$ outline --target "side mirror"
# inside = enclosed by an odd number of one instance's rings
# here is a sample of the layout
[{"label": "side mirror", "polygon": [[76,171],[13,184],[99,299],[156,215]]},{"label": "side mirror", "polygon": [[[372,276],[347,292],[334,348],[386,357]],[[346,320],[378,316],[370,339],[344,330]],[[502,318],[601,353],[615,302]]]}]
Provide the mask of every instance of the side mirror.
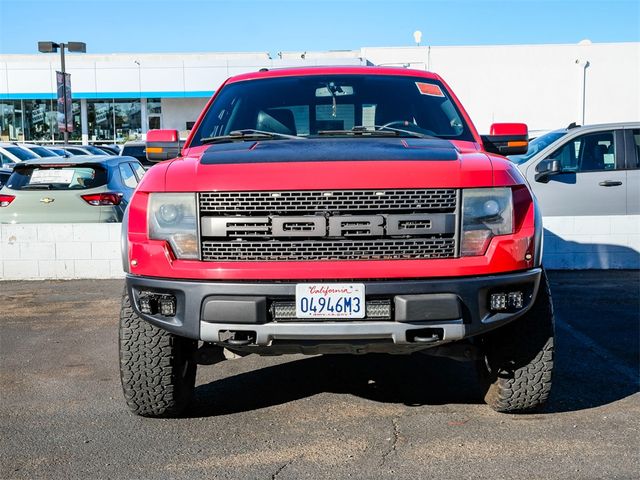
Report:
[{"label": "side mirror", "polygon": [[535,170],[536,170],[535,181],[541,183],[548,183],[551,176],[560,173],[562,170],[561,165],[559,160],[553,159],[547,159],[549,160],[544,160],[538,163]]},{"label": "side mirror", "polygon": [[483,146],[486,152],[495,153],[505,156],[510,155],[523,154],[527,153],[528,147],[528,129],[526,124],[518,123],[494,123],[491,126],[489,135],[482,135]]},{"label": "side mirror", "polygon": [[156,162],[176,158],[180,153],[180,145],[178,131],[176,130],[151,130],[147,132],[146,149],[146,159],[152,162]]}]

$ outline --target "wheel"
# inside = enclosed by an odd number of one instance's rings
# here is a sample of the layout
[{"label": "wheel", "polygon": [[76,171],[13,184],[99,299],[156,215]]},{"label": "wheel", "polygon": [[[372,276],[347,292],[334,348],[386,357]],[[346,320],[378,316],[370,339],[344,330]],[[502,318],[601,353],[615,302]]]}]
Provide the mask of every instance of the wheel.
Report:
[{"label": "wheel", "polygon": [[538,410],[545,402],[551,390],[554,349],[554,322],[552,301],[546,274],[543,272],[540,286],[536,300],[530,310],[520,318],[480,338],[481,356],[478,362],[479,379],[484,391],[484,401],[497,412],[521,413]]},{"label": "wheel", "polygon": [[150,417],[177,416],[184,410],[193,394],[197,365],[192,357],[198,345],[196,341],[174,335],[151,324],[140,318],[133,310],[126,289],[122,301],[119,332],[119,351],[121,380],[125,399],[129,408],[136,414]]}]

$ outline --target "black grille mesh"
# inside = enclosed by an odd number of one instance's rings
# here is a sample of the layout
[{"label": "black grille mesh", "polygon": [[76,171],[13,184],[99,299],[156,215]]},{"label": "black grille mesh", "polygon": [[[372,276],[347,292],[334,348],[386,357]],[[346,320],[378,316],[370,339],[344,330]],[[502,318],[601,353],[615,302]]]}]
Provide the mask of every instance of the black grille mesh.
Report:
[{"label": "black grille mesh", "polygon": [[219,214],[278,214],[301,213],[334,212],[338,211],[342,213],[365,212],[382,213],[396,211],[455,211],[457,197],[455,189],[420,189],[406,190],[361,190],[317,191],[215,192],[199,193],[200,212]]},{"label": "black grille mesh", "polygon": [[407,238],[405,239],[341,240],[326,240],[282,241],[278,240],[262,241],[210,241],[206,240],[202,242],[202,260],[207,261],[315,261],[338,260],[382,260],[396,259],[400,260],[415,259],[449,258],[455,256],[455,238]]}]

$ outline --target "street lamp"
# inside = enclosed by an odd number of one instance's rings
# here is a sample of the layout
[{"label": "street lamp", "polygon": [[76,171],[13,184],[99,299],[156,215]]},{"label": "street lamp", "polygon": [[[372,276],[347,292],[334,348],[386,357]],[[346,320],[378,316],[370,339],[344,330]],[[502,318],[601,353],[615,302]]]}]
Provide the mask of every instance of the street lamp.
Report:
[{"label": "street lamp", "polygon": [[[86,44],[83,42],[77,42],[57,43],[49,41],[38,42],[38,51],[42,53],[56,53],[60,48],[61,60],[61,71],[63,79],[62,87],[63,89],[63,97],[66,101],[66,86],[65,53],[65,48],[72,52],[86,53]],[[63,131],[64,145],[68,144],[67,116],[68,114],[66,102],[63,110],[64,110],[64,123],[65,127]]]},{"label": "street lamp", "polygon": [[422,38],[422,33],[420,30],[416,30],[413,34],[413,37],[416,44],[416,46],[420,46],[420,45]]}]

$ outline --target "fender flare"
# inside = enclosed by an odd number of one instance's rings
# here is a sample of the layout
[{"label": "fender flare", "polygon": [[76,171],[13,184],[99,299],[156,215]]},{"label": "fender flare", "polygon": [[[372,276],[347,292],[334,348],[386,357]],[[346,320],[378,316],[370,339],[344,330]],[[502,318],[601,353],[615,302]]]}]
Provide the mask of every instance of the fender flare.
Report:
[{"label": "fender flare", "polygon": [[128,205],[124,213],[121,226],[120,242],[122,265],[124,272],[128,274],[130,273],[129,256],[128,231],[128,227],[129,205]]},{"label": "fender flare", "polygon": [[534,235],[534,250],[533,267],[538,267],[542,265],[544,234],[543,219],[541,211],[538,202],[534,200],[534,226],[535,230]]}]

